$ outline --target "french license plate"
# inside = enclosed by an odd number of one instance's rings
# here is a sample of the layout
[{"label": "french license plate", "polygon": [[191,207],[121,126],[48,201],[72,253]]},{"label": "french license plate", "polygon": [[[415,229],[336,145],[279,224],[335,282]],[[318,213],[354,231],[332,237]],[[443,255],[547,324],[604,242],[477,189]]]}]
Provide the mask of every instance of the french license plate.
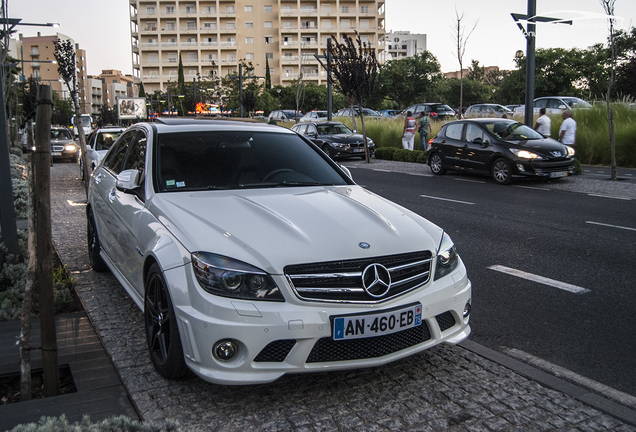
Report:
[{"label": "french license plate", "polygon": [[353,151],[354,153],[363,152],[364,152],[364,148],[354,148]]},{"label": "french license plate", "polygon": [[62,156],[62,152],[53,152],[52,151],[51,156]]},{"label": "french license plate", "polygon": [[419,326],[422,324],[422,307],[420,303],[416,303],[408,306],[390,310],[356,315],[338,316],[333,319],[333,340],[344,340],[374,337],[395,333],[400,331]]},{"label": "french license plate", "polygon": [[551,173],[550,174],[550,178],[556,178],[565,177],[567,176],[567,172],[553,172]]}]

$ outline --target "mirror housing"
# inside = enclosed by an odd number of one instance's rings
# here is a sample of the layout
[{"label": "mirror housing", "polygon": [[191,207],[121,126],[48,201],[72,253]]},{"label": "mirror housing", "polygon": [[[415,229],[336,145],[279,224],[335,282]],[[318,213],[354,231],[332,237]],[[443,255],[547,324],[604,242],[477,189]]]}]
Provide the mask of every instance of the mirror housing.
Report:
[{"label": "mirror housing", "polygon": [[139,170],[135,169],[129,169],[121,172],[117,177],[116,185],[117,189],[125,193],[133,193],[132,190],[139,188],[140,184],[141,176]]}]

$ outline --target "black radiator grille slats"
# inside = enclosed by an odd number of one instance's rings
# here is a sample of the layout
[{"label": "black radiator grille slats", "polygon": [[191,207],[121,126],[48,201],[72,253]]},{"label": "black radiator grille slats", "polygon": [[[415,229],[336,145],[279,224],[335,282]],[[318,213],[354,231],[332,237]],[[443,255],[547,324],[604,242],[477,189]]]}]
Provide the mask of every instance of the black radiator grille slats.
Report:
[{"label": "black radiator grille slats", "polygon": [[[384,301],[407,292],[428,282],[430,278],[431,262],[432,255],[430,251],[422,251],[413,253],[340,261],[294,265],[287,266],[284,270],[286,276],[299,298],[311,301],[344,302],[375,302]],[[391,276],[391,288],[385,296],[379,299],[371,297],[364,291],[362,283],[362,274],[366,268],[373,264],[379,264],[388,269]]]}]

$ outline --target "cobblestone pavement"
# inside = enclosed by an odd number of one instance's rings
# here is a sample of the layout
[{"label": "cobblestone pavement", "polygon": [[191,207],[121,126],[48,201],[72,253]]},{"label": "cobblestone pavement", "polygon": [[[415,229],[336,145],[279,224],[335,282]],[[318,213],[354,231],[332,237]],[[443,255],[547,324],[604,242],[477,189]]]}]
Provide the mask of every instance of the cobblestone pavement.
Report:
[{"label": "cobblestone pavement", "polygon": [[155,372],[146,349],[142,314],[110,273],[95,273],[89,268],[86,249],[85,194],[76,164],[55,164],[51,169],[52,188],[51,195],[54,244],[67,268],[76,280],[76,288],[94,325],[114,363],[140,416],[145,420],[175,419],[188,430],[197,431],[504,431],[512,430],[635,431],[633,411],[627,409],[626,416],[604,414],[602,404],[588,404],[575,394],[557,391],[462,346],[438,346],[418,355],[381,367],[351,371],[293,375],[286,376],[271,384],[235,387],[214,385],[193,377],[178,381],[166,381]]}]

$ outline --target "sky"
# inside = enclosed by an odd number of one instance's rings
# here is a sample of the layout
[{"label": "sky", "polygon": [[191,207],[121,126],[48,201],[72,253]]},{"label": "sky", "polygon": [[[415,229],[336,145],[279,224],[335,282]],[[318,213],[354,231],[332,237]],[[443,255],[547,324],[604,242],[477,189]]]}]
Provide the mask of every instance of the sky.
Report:
[{"label": "sky", "polygon": [[[526,40],[512,18],[511,13],[527,14],[527,0],[386,0],[386,31],[407,31],[427,34],[427,49],[439,60],[443,73],[460,69],[456,54],[456,13],[463,17],[462,23],[468,37],[463,62],[465,68],[475,59],[483,66],[497,66],[502,69],[515,69],[514,58],[516,51],[526,49]],[[8,0],[8,17],[21,18],[23,23],[39,23],[56,22],[60,24],[60,28],[18,26],[17,31],[25,36],[36,36],[38,31],[43,35],[52,35],[58,32],[71,37],[86,53],[88,75],[99,75],[103,69],[117,69],[126,74],[132,74],[132,65],[128,0]],[[584,49],[597,43],[606,43],[608,28],[606,16],[599,0],[537,0],[537,15],[563,19],[573,20],[573,25],[537,23],[536,48],[575,48]],[[616,28],[627,29],[636,25],[636,0],[615,0]],[[468,36],[473,26],[475,30]]]}]

